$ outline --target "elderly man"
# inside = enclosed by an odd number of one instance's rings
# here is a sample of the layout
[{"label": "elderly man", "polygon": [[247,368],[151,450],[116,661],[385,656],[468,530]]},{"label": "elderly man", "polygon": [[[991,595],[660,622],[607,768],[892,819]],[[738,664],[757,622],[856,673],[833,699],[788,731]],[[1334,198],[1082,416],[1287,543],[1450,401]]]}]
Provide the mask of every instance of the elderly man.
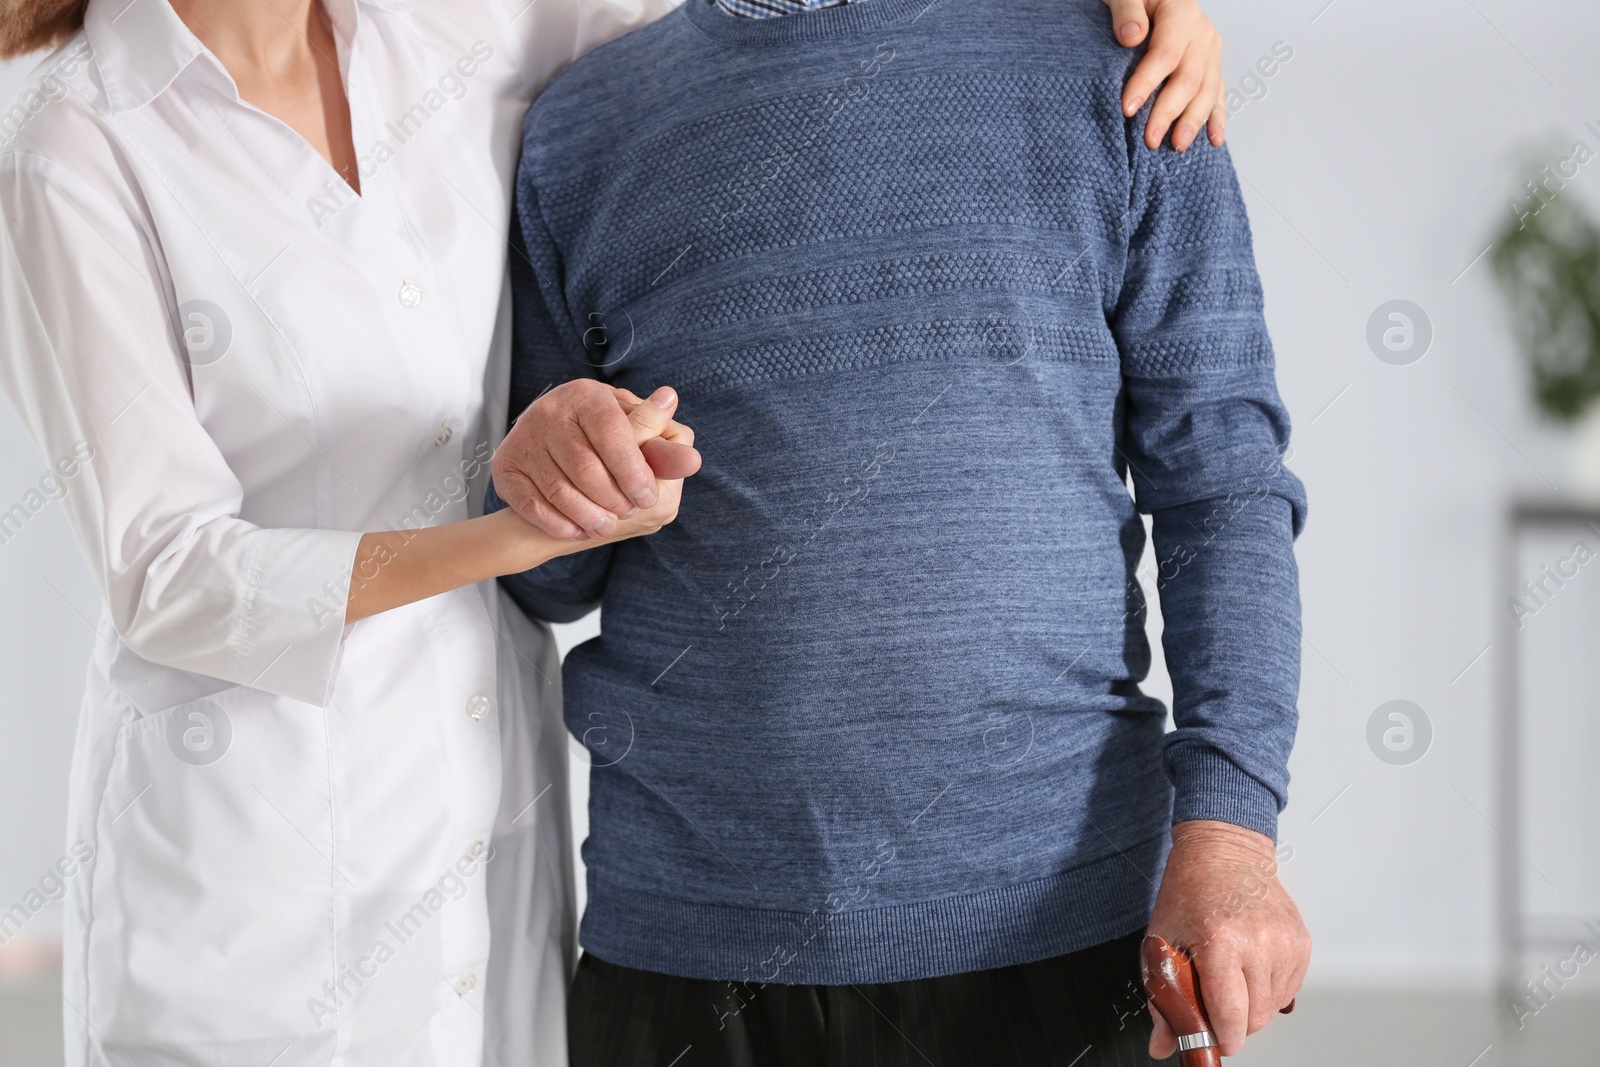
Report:
[{"label": "elderly man", "polygon": [[[1127,120],[1118,105],[1132,60],[1101,32],[1088,0],[872,0],[779,13],[784,0],[689,0],[682,11],[579,60],[542,95],[528,117],[519,183],[514,411],[553,387],[643,395],[670,381],[706,449],[705,469],[685,487],[680,521],[656,536],[578,554],[506,582],[529,614],[564,621],[604,604],[603,636],[574,650],[564,670],[568,724],[593,754],[588,905],[569,1020],[574,1064],[667,1064],[1128,1064],[1171,1053],[1172,1034],[1143,1023],[1136,950],[1147,928],[1193,951],[1225,1055],[1292,998],[1307,966],[1310,939],[1275,876],[1274,841],[1296,721],[1300,613],[1292,542],[1305,516],[1302,485],[1282,464],[1288,438],[1243,204],[1226,150],[1201,142],[1184,155],[1141,145],[1149,108]],[[1147,535],[1139,513],[1151,515],[1176,730],[1140,684],[1150,664],[1138,567]],[[553,500],[502,461],[496,485],[527,518],[548,518]],[[514,429],[508,450],[553,431],[536,406]]]}]

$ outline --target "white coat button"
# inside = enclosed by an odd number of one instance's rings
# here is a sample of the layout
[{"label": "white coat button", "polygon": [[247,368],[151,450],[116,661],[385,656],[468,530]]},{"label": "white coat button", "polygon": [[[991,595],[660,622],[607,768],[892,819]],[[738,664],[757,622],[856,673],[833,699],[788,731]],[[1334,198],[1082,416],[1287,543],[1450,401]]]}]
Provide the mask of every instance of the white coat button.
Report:
[{"label": "white coat button", "polygon": [[468,972],[461,975],[457,980],[455,984],[455,988],[458,994],[462,996],[468,996],[476,987],[476,979],[474,973]]},{"label": "white coat button", "polygon": [[485,842],[481,839],[471,842],[462,857],[469,862],[474,862],[485,854],[486,848]]},{"label": "white coat button", "polygon": [[414,308],[420,305],[422,298],[422,289],[409,281],[404,281],[400,287],[398,296],[400,304],[407,308]]},{"label": "white coat button", "polygon": [[449,442],[453,436],[453,429],[447,424],[441,424],[432,437],[432,443],[437,447],[441,447]]},{"label": "white coat button", "polygon": [[467,714],[475,721],[481,720],[491,710],[491,703],[488,697],[482,694],[476,694],[467,701],[466,708]]}]

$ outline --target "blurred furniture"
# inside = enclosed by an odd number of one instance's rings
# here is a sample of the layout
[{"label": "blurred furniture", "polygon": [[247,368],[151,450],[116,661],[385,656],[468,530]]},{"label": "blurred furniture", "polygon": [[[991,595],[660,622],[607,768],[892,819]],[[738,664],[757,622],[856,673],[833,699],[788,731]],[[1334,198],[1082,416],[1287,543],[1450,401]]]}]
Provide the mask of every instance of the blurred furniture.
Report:
[{"label": "blurred furniture", "polygon": [[1497,915],[1501,1022],[1516,1023],[1510,1002],[1527,999],[1524,981],[1541,979],[1547,966],[1557,974],[1579,940],[1600,950],[1600,780],[1593,770],[1600,743],[1600,506],[1545,500],[1513,503],[1504,532],[1501,566],[1505,592],[1496,641],[1501,654],[1500,709],[1493,759],[1497,782]]}]

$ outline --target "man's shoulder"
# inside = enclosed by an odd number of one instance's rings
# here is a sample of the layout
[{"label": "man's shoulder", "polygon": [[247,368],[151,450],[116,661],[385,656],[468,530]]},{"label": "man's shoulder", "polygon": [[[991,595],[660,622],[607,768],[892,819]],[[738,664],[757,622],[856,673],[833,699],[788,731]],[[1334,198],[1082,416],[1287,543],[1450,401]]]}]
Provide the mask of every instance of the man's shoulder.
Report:
[{"label": "man's shoulder", "polygon": [[704,59],[695,46],[693,27],[680,12],[674,11],[598,47],[576,60],[548,83],[533,102],[524,124],[524,152],[540,155],[570,152],[591,140],[613,138],[617,131],[661,108],[692,68]]},{"label": "man's shoulder", "polygon": [[[758,93],[748,71],[759,63],[744,54],[735,59],[719,49],[680,9],[593,50],[555,77],[532,104],[523,129],[523,172],[525,177],[567,174],[592,162],[597,154],[615,153],[688,117],[705,114],[710,99],[726,109],[748,101],[752,92],[766,99],[782,92],[764,83]],[[901,53],[890,79],[962,74],[975,86],[1030,76],[1036,88],[1043,77],[1062,108],[1111,125],[1124,122],[1115,101],[1138,55],[1112,39],[1109,10],[1098,0],[933,0],[923,15],[862,41]]]}]

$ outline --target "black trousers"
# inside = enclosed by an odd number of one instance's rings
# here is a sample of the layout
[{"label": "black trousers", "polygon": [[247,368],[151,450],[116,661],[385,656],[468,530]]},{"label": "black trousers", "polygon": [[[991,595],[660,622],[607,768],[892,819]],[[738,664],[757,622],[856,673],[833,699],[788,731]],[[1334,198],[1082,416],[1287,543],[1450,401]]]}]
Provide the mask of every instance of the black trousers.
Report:
[{"label": "black trousers", "polygon": [[568,1008],[571,1067],[1144,1067],[1156,1063],[1146,1052],[1151,1027],[1138,975],[1142,930],[1085,950],[1025,965],[891,984],[831,986],[748,984],[678,978],[616,966],[586,953],[580,960]]}]

